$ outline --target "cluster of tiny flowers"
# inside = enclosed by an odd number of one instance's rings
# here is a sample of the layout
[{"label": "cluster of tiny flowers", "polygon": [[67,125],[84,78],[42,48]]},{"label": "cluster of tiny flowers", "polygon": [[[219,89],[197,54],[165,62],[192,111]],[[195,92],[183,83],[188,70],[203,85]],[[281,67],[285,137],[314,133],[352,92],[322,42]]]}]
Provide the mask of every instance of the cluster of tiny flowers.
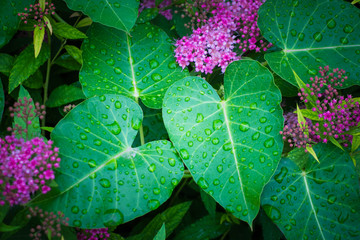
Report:
[{"label": "cluster of tiny flowers", "polygon": [[[143,0],[140,4],[139,8],[139,12],[143,11],[146,8],[154,8],[156,7],[155,0]],[[163,15],[166,19],[171,20],[172,18],[172,14],[170,9],[166,9],[168,10],[158,12]],[[159,5],[159,6],[157,7],[162,8],[169,6],[172,2],[172,0],[163,0]]]},{"label": "cluster of tiny flowers", "polygon": [[69,104],[65,106],[64,105],[63,111],[64,113],[68,113],[69,112],[74,108],[77,106],[73,104]]},{"label": "cluster of tiny flowers", "polygon": [[15,102],[14,106],[9,108],[11,117],[15,117],[15,116],[21,119],[25,122],[25,128],[24,128],[18,124],[14,124],[16,125],[12,128],[10,126],[7,131],[16,132],[21,135],[23,133],[27,133],[28,126],[32,124],[32,122],[35,118],[39,117],[39,119],[43,119],[44,115],[46,114],[44,105],[40,105],[37,101],[35,104],[35,109],[31,104],[33,100],[32,99],[28,99],[25,97],[22,99],[20,99],[16,102]]},{"label": "cluster of tiny flowers", "polygon": [[[313,131],[314,127],[312,124],[311,120],[310,120],[306,118],[305,117],[306,123],[302,123],[303,127],[298,123],[298,118],[296,113],[290,112],[284,115],[284,130],[279,133],[283,135],[283,140],[288,142],[290,147],[304,148],[307,152],[306,147],[312,147],[312,144],[318,142],[314,136]],[[306,131],[309,134],[305,134]]]},{"label": "cluster of tiny flowers", "polygon": [[53,3],[45,2],[45,7],[43,10],[40,6],[40,3],[34,4],[35,5],[30,5],[29,8],[25,8],[24,11],[26,12],[22,13],[18,13],[18,14],[24,22],[26,24],[27,24],[29,20],[33,20],[37,22],[38,23],[34,24],[34,28],[39,27],[41,30],[43,26],[48,24],[48,22],[44,21],[44,16],[46,15],[55,14],[54,9],[55,11],[55,7]]},{"label": "cluster of tiny flowers", "polygon": [[[200,9],[199,12],[195,12],[194,18],[190,23],[192,27],[195,27],[195,20],[197,28],[193,32],[191,36],[185,36],[176,42],[175,57],[180,66],[184,68],[192,62],[194,62],[196,72],[212,73],[213,69],[217,66],[221,67],[223,73],[227,66],[232,62],[241,58],[235,51],[236,47],[240,48],[241,55],[249,50],[254,50],[258,52],[262,50],[266,51],[270,44],[261,40],[260,31],[257,25],[257,12],[264,0],[235,0],[230,2],[224,1],[214,1],[196,0],[194,4]],[[188,15],[192,11],[187,10]],[[189,9],[188,5],[185,9]]]},{"label": "cluster of tiny flowers", "polygon": [[[350,94],[346,97],[339,95],[338,90],[334,87],[341,87],[343,83],[347,78],[344,70],[334,69],[330,71],[328,66],[322,68],[320,66],[320,77],[310,78],[311,84],[307,84],[306,87],[310,90],[302,89],[298,95],[305,104],[311,102],[314,106],[311,110],[317,115],[320,120],[313,123],[308,124],[309,128],[308,127],[309,138],[306,143],[323,141],[322,142],[327,143],[330,136],[339,141],[347,148],[348,143],[352,141],[352,136],[345,133],[353,127],[356,127],[360,121],[360,108],[359,103],[354,101]],[[301,146],[301,141],[290,132],[291,127],[293,132],[301,130],[298,126],[294,126],[294,124],[287,124],[286,121],[283,133],[284,139],[289,138],[288,141],[297,147]]]},{"label": "cluster of tiny flowers", "polygon": [[60,211],[56,214],[52,212],[43,211],[43,210],[37,207],[33,208],[29,208],[30,214],[26,215],[28,219],[35,217],[36,217],[40,218],[41,224],[42,225],[38,225],[35,227],[30,229],[30,234],[29,236],[35,240],[39,240],[44,238],[42,238],[42,233],[46,236],[58,237],[59,239],[61,236],[61,225],[69,226],[68,225],[68,223],[69,219],[64,217],[64,214]]},{"label": "cluster of tiny flowers", "polygon": [[46,142],[44,139],[37,137],[27,141],[21,139],[17,139],[14,134],[0,139],[0,205],[4,205],[7,201],[11,206],[18,204],[25,204],[30,200],[31,194],[40,189],[43,195],[52,189],[47,184],[50,180],[55,178],[53,168],[58,168],[59,166],[60,158],[58,158],[58,148],[52,148],[52,141],[50,140]]},{"label": "cluster of tiny flowers", "polygon": [[107,240],[110,236],[110,234],[108,232],[108,228],[101,228],[99,229],[87,229],[79,230],[77,233],[77,239],[80,240],[101,240],[99,239]]}]

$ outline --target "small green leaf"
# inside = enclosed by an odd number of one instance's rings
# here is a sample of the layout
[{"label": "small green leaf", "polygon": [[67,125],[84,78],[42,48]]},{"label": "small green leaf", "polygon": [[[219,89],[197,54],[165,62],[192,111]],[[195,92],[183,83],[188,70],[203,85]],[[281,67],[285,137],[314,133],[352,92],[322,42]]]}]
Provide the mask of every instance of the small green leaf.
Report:
[{"label": "small green leaf", "polygon": [[332,143],[337,147],[344,151],[345,151],[343,147],[341,145],[334,137],[331,136],[327,138],[330,140],[331,144]]},{"label": "small green leaf", "polygon": [[272,178],[265,188],[261,198],[262,206],[266,213],[281,230],[287,239],[359,239],[360,233],[360,225],[359,184],[358,177],[350,157],[347,153],[337,148],[330,143],[326,144],[320,143],[314,146],[315,151],[320,160],[320,164],[312,158],[302,169],[288,158],[283,158],[280,163],[277,170]]},{"label": "small green leaf", "polygon": [[165,223],[163,223],[162,226],[154,238],[154,240],[165,240],[166,238],[166,234]]},{"label": "small green leaf", "polygon": [[81,67],[81,66],[73,57],[68,54],[63,54],[58,58],[56,59],[55,64],[56,64],[62,67],[72,71],[79,71]]},{"label": "small green leaf", "polygon": [[320,163],[320,162],[317,156],[315,151],[314,151],[313,147],[309,147],[307,144],[306,149],[308,152],[309,153],[310,153],[317,162]]},{"label": "small green leaf", "polygon": [[69,54],[71,56],[80,64],[82,65],[83,61],[82,60],[82,51],[75,46],[71,45],[65,45],[65,48],[66,50]]},{"label": "small green leaf", "polygon": [[45,210],[51,210],[56,209],[68,217],[70,226],[85,228],[99,228],[115,226],[133,219],[156,209],[169,198],[173,190],[182,178],[184,167],[171,142],[165,140],[150,142],[133,149],[132,144],[143,119],[142,111],[138,104],[126,97],[112,94],[92,97],[79,104],[62,119],[51,133],[51,138],[59,149],[59,156],[62,162],[56,173],[56,181],[59,186],[57,192],[48,192],[52,196],[45,195],[33,198],[32,205],[38,205]]},{"label": "small green leaf", "polygon": [[85,97],[81,89],[82,88],[77,87],[73,85],[61,85],[52,91],[47,102],[46,101],[46,106],[51,107],[58,107],[80,100],[85,99]]},{"label": "small green leaf", "polygon": [[1,224],[0,222],[0,232],[10,232],[18,229],[22,227],[20,226],[11,226],[6,224],[2,222]]},{"label": "small green leaf", "polygon": [[3,207],[0,208],[0,221],[1,223],[6,216],[10,208],[9,204],[8,203],[4,203],[6,204],[1,206]]},{"label": "small green leaf", "polygon": [[297,106],[297,116],[298,124],[299,124],[301,129],[304,133],[304,134],[308,136],[308,132],[307,123],[299,108],[298,104]]},{"label": "small green leaf", "polygon": [[139,0],[108,0],[105,2],[100,2],[97,0],[65,0],[69,8],[75,11],[81,11],[87,15],[95,22],[101,23],[103,25],[111,27],[127,32],[133,27],[136,21],[138,13]]},{"label": "small green leaf", "polygon": [[165,223],[166,231],[166,236],[169,236],[177,227],[181,222],[184,216],[190,208],[191,203],[190,201],[188,202],[184,202],[171,207],[167,209],[163,212],[155,216],[151,221],[143,230],[140,234],[127,238],[127,240],[148,239],[150,239],[154,237],[160,228],[163,223]]},{"label": "small green leaf", "polygon": [[43,76],[40,70],[38,68],[38,70],[22,83],[22,85],[28,88],[35,89],[39,89],[43,87]]},{"label": "small green leaf", "polygon": [[353,136],[351,148],[351,152],[353,152],[357,150],[360,146],[360,136]]},{"label": "small green leaf", "polygon": [[[32,123],[28,126],[28,130],[27,133],[22,133],[21,137],[26,140],[29,140],[35,137],[40,137],[41,135],[40,122],[39,117],[35,117],[32,121]],[[19,96],[18,99],[22,99],[22,102],[25,96],[28,99],[32,98],[31,97],[28,91],[22,86],[20,86]],[[24,129],[26,129],[26,122],[15,114],[14,119],[14,125],[17,124],[20,126]],[[35,116],[35,112],[34,111],[35,107],[34,102],[29,103],[32,107],[31,113]]]},{"label": "small green leaf", "polygon": [[52,127],[40,127],[40,129],[47,131],[51,133],[52,132],[54,128]]},{"label": "small green leaf", "polygon": [[34,48],[32,44],[22,51],[18,57],[16,58],[10,73],[9,80],[9,92],[11,92],[29,77],[36,72],[37,69],[49,58],[50,54],[49,46],[45,42],[37,58],[35,58],[34,52]]},{"label": "small green leaf", "polygon": [[304,91],[307,95],[308,94],[307,100],[310,100],[307,102],[304,101],[308,109],[311,109],[316,106],[316,102],[317,100],[316,96],[312,95],[311,92],[311,91],[306,85],[300,78],[294,70],[293,73],[295,77],[296,82],[300,90],[304,89]]},{"label": "small green leaf", "polygon": [[0,53],[0,73],[2,73],[7,76],[9,76],[11,70],[13,66],[14,61],[14,57],[10,55],[4,53]]},{"label": "small green leaf", "polygon": [[40,7],[42,10],[43,13],[45,9],[45,0],[39,0]]},{"label": "small green leaf", "polygon": [[91,25],[92,23],[92,21],[90,17],[86,17],[82,19],[76,24],[76,28],[86,27]]},{"label": "small green leaf", "polygon": [[230,229],[230,224],[226,222],[222,223],[221,225],[220,220],[222,214],[218,213],[217,213],[215,219],[214,217],[209,215],[204,217],[185,227],[185,228],[178,232],[174,238],[174,240],[180,240],[189,239],[196,240],[211,239],[215,239],[223,234]]},{"label": "small green leaf", "polygon": [[[311,120],[318,121],[324,121],[324,119],[320,118],[319,119],[318,113],[315,112],[309,109],[300,109],[300,111],[303,117],[306,118],[307,118]],[[293,113],[297,113],[297,111],[296,111]]]},{"label": "small green leaf", "polygon": [[51,35],[53,33],[53,29],[51,23],[51,21],[45,16],[43,16],[45,22],[47,27],[48,27],[48,28],[50,32]]},{"label": "small green leaf", "polygon": [[356,3],[360,2],[360,0],[354,0],[350,3],[352,4],[356,4]]},{"label": "small green leaf", "polygon": [[66,39],[83,39],[88,37],[83,33],[77,29],[66,23],[62,22],[58,22],[57,24],[55,21],[52,25],[53,30],[54,34],[55,34]]}]

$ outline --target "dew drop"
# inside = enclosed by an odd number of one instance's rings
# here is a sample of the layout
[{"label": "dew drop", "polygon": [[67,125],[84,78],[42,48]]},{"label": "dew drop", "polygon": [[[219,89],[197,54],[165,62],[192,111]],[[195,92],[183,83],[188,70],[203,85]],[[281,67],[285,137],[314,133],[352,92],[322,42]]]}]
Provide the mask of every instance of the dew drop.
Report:
[{"label": "dew drop", "polygon": [[240,131],[244,132],[248,131],[250,127],[248,122],[242,122],[239,127]]},{"label": "dew drop", "polygon": [[111,184],[109,180],[104,178],[101,178],[103,179],[99,179],[101,180],[99,181],[101,186],[105,188],[107,188],[111,187]]},{"label": "dew drop", "polygon": [[197,183],[202,189],[207,189],[209,186],[206,180],[202,177],[200,177]]},{"label": "dew drop", "polygon": [[120,225],[124,221],[124,217],[120,210],[116,209],[109,209],[105,211],[103,216],[104,222],[104,226],[108,227]]}]

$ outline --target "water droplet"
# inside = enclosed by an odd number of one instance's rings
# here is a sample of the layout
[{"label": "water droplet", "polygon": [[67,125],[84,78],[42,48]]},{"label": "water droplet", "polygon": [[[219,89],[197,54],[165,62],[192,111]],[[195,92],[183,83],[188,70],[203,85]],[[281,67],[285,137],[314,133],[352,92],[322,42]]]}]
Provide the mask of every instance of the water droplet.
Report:
[{"label": "water droplet", "polygon": [[337,198],[335,195],[329,195],[327,199],[327,202],[330,204],[334,204],[336,202]]},{"label": "water droplet", "polygon": [[161,81],[162,80],[162,76],[161,75],[157,73],[153,73],[151,76],[152,79],[156,82]]},{"label": "water droplet", "polygon": [[267,148],[269,148],[273,146],[275,142],[274,138],[270,138],[268,139],[264,142],[264,146]]},{"label": "water droplet", "polygon": [[72,168],[78,168],[79,167],[79,163],[77,162],[73,162],[72,166],[74,167]]},{"label": "water droplet", "polygon": [[343,29],[343,31],[346,33],[350,33],[354,31],[352,30],[354,30],[352,26],[348,24],[347,23]]},{"label": "water droplet", "polygon": [[173,167],[176,165],[176,160],[173,158],[169,158],[168,161],[169,165]]},{"label": "water droplet", "polygon": [[250,104],[250,109],[255,110],[257,107],[257,103],[255,102]]},{"label": "water droplet", "polygon": [[340,42],[343,44],[348,44],[349,41],[348,40],[346,37],[342,37],[341,39],[340,37]]},{"label": "water droplet", "polygon": [[142,122],[143,121],[139,118],[132,118],[131,121],[131,125],[132,129],[137,130],[139,130],[141,126]]},{"label": "water droplet", "polygon": [[196,117],[196,122],[198,123],[203,122],[204,118],[203,114],[199,113],[198,113]]},{"label": "water droplet", "polygon": [[83,140],[87,140],[87,135],[83,133],[80,133],[80,139]]},{"label": "water droplet", "polygon": [[323,35],[319,32],[316,32],[313,36],[314,40],[318,42],[319,42],[323,39]]},{"label": "water droplet", "polygon": [[267,214],[270,218],[270,219],[275,220],[279,220],[281,218],[281,214],[279,210],[273,206],[269,205],[265,204],[267,205],[263,205],[263,207]]},{"label": "water droplet", "polygon": [[95,160],[90,159],[88,162],[89,167],[92,168],[96,167],[97,165],[95,161]]},{"label": "water droplet", "polygon": [[111,184],[109,180],[104,178],[101,178],[103,179],[99,179],[101,180],[99,181],[101,186],[105,188],[107,188],[111,187]]},{"label": "water droplet", "polygon": [[260,133],[258,132],[254,133],[252,136],[252,140],[256,140],[260,137]]},{"label": "water droplet", "polygon": [[299,33],[298,35],[298,39],[301,41],[303,41],[305,37],[305,34],[303,33]]},{"label": "water droplet", "polygon": [[94,69],[93,72],[95,75],[99,75],[101,72],[101,70],[99,69]]},{"label": "water droplet", "polygon": [[226,151],[230,151],[232,149],[232,145],[231,142],[229,142],[223,145],[223,149]]},{"label": "water droplet", "polygon": [[99,146],[103,145],[102,144],[102,141],[100,139],[96,139],[93,141],[94,145]]},{"label": "water droplet", "polygon": [[161,191],[160,190],[159,188],[155,188],[154,187],[153,192],[155,195],[159,195]]},{"label": "water droplet", "polygon": [[330,29],[332,29],[336,27],[336,21],[333,19],[328,19],[327,22],[327,27]]},{"label": "water droplet", "polygon": [[218,165],[217,168],[217,170],[220,174],[223,170],[223,166],[222,165]]},{"label": "water droplet", "polygon": [[116,2],[113,4],[115,8],[120,8],[121,5],[117,2]]},{"label": "water droplet", "polygon": [[147,205],[151,210],[155,210],[156,209],[160,206],[160,202],[159,201],[155,199],[152,199],[148,201]]},{"label": "water droplet", "polygon": [[115,64],[115,60],[113,59],[110,59],[106,60],[106,63],[110,66],[114,66]]},{"label": "water droplet", "polygon": [[166,182],[166,180],[164,176],[161,176],[160,178],[160,182],[161,184],[165,184]]},{"label": "water droplet", "polygon": [[74,206],[71,208],[71,212],[75,214],[77,214],[79,211],[79,207],[78,206]]},{"label": "water droplet", "polygon": [[235,179],[232,175],[229,179],[230,184],[231,183],[235,183]]},{"label": "water droplet", "polygon": [[202,189],[207,189],[209,186],[206,180],[202,177],[200,177],[197,183]]},{"label": "water droplet", "polygon": [[154,69],[158,67],[159,66],[159,62],[157,60],[153,59],[151,60],[150,60],[149,64],[151,69]]},{"label": "water droplet", "polygon": [[262,117],[259,119],[260,123],[264,123],[268,120],[267,119],[266,117]]},{"label": "water droplet", "polygon": [[282,183],[282,182],[286,176],[288,172],[288,169],[285,167],[281,167],[281,170],[279,174],[278,172],[278,174],[274,176],[274,178],[278,183]]},{"label": "water droplet", "polygon": [[120,225],[124,221],[124,217],[120,210],[116,209],[109,209],[105,211],[103,216],[104,222],[104,226],[108,227]]},{"label": "water droplet", "polygon": [[82,224],[83,223],[79,220],[75,220],[74,219],[73,224],[75,227],[80,227]]},{"label": "water droplet", "polygon": [[216,145],[219,143],[219,139],[217,138],[213,138],[212,141],[213,144]]},{"label": "water droplet", "polygon": [[151,166],[148,167],[149,172],[154,172],[156,169],[156,165],[153,163],[149,165]]},{"label": "water droplet", "polygon": [[184,160],[188,160],[190,156],[189,155],[188,151],[185,149],[181,149],[180,152],[181,158]]},{"label": "water droplet", "polygon": [[265,127],[265,133],[269,134],[271,132],[273,128],[273,126],[269,125]]},{"label": "water droplet", "polygon": [[213,128],[214,130],[218,130],[222,127],[223,123],[222,120],[218,119],[216,120],[214,120],[213,123]]},{"label": "water droplet", "polygon": [[297,33],[298,32],[294,29],[293,28],[290,32],[293,37],[296,37]]},{"label": "water droplet", "polygon": [[114,70],[115,73],[117,74],[121,74],[122,72],[122,71],[119,67],[115,67]]},{"label": "water droplet", "polygon": [[242,122],[239,127],[240,131],[244,132],[248,131],[250,127],[248,122]]},{"label": "water droplet", "polygon": [[83,144],[79,142],[79,143],[76,144],[76,146],[80,149],[84,149],[85,148]]}]

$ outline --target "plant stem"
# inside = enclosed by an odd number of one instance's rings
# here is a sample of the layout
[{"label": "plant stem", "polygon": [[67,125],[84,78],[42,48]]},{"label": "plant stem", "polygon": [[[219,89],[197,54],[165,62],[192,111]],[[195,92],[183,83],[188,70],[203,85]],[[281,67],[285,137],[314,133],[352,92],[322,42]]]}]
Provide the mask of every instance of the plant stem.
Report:
[{"label": "plant stem", "polygon": [[[50,51],[50,55],[47,62],[47,66],[46,77],[44,85],[44,89],[43,104],[45,106],[44,111],[46,111],[46,102],[48,98],[48,88],[50,76],[51,67],[52,63],[51,58],[51,36],[48,30],[46,30],[48,37],[48,43]],[[44,127],[46,123],[46,114],[45,114],[42,119],[41,122],[41,126]],[[44,135],[45,134],[45,130],[42,130],[42,134]]]},{"label": "plant stem", "polygon": [[[140,138],[141,145],[144,145],[145,143],[144,134],[143,125],[142,122],[139,130]],[[139,105],[139,98],[137,97],[135,97],[135,100],[138,105]]]},{"label": "plant stem", "polygon": [[54,18],[60,22],[66,23],[66,21],[64,21],[56,12],[53,16]]}]

